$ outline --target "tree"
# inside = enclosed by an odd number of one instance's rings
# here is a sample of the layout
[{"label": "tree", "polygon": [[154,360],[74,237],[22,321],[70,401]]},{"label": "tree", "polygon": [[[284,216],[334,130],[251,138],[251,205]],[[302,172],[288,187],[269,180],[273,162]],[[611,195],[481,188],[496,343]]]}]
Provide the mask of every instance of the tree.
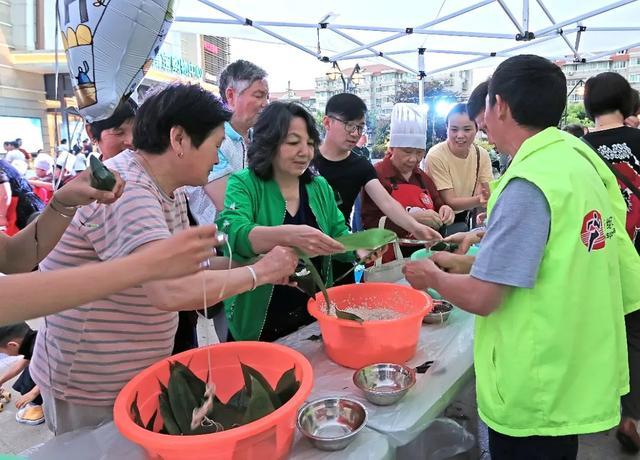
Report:
[{"label": "tree", "polygon": [[593,126],[593,122],[589,119],[585,110],[583,103],[572,103],[568,104],[564,115],[561,124],[563,127],[569,124],[578,124],[584,126]]}]

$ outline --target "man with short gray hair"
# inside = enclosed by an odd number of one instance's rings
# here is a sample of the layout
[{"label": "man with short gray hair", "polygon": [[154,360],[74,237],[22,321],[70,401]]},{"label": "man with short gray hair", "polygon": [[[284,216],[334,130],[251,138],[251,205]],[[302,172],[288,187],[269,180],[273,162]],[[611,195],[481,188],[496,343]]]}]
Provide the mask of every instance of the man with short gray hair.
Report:
[{"label": "man with short gray hair", "polygon": [[233,173],[246,167],[246,146],[249,141],[250,131],[256,121],[259,114],[268,103],[269,90],[266,71],[251,62],[244,60],[238,60],[228,65],[222,72],[219,79],[220,95],[223,101],[233,113],[230,122],[225,123],[225,139],[218,152],[219,162],[210,172],[208,184],[203,187],[189,187],[188,194],[190,211],[199,224],[205,224],[214,223],[216,210],[224,208],[224,199],[228,177]]}]

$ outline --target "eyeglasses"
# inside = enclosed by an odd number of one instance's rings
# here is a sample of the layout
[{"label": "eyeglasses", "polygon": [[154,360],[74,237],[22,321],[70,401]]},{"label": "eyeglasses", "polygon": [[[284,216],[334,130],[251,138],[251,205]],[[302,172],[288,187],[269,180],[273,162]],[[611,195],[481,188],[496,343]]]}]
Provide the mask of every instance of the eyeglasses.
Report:
[{"label": "eyeglasses", "polygon": [[346,121],[334,116],[330,115],[328,115],[328,117],[335,120],[340,122],[344,125],[345,131],[349,134],[353,134],[357,132],[357,134],[361,135],[365,131],[366,127],[365,125],[359,125],[355,123],[351,122],[346,122]]}]

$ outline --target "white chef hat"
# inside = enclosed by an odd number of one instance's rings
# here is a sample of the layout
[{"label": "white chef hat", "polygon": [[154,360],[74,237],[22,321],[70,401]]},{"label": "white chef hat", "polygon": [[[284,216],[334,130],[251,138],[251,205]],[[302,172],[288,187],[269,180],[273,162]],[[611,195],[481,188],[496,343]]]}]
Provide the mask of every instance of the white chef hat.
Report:
[{"label": "white chef hat", "polygon": [[417,104],[409,103],[398,103],[394,105],[391,117],[390,136],[389,147],[400,147],[426,149],[426,140],[427,120],[424,113]]}]

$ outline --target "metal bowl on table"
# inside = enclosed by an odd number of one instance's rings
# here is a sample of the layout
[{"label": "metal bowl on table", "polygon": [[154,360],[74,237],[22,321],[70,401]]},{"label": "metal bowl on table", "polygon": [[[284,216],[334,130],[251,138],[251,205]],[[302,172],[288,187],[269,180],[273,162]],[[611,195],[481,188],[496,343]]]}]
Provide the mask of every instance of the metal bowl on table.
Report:
[{"label": "metal bowl on table", "polygon": [[353,381],[355,385],[363,391],[366,397],[371,403],[382,406],[390,405],[399,401],[409,390],[416,382],[415,370],[403,365],[390,363],[381,363],[364,367],[355,372],[353,376]]},{"label": "metal bowl on table", "polygon": [[305,404],[298,412],[297,425],[302,434],[318,449],[329,451],[341,450],[347,447],[366,424],[367,418],[367,411],[361,403],[347,398],[321,398]]},{"label": "metal bowl on table", "polygon": [[423,323],[436,324],[440,324],[445,322],[449,317],[454,307],[451,303],[445,300],[433,300],[433,308],[431,312],[426,315],[423,319]]}]

